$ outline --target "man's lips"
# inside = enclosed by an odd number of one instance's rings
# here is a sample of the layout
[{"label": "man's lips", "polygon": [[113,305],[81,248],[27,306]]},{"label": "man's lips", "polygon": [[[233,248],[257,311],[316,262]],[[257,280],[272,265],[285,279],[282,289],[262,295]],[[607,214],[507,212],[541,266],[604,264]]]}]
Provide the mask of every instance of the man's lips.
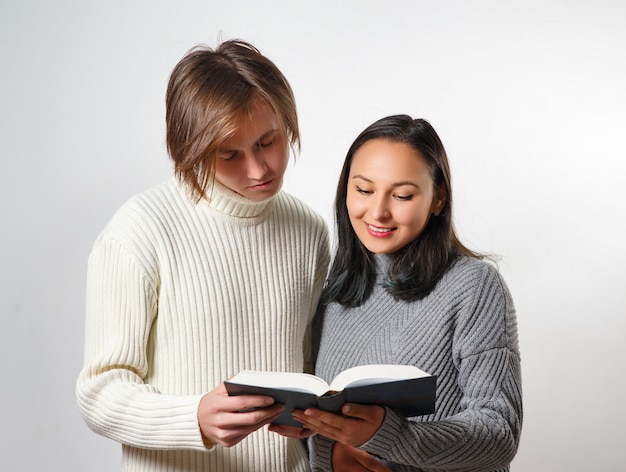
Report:
[{"label": "man's lips", "polygon": [[263,190],[270,186],[272,183],[274,179],[270,179],[262,183],[254,185],[247,187],[251,190]]}]

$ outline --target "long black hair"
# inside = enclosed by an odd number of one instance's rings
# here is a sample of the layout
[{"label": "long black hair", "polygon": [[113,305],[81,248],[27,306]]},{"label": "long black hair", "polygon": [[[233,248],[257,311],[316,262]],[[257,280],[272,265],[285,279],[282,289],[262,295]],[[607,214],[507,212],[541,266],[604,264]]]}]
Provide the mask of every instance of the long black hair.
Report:
[{"label": "long black hair", "polygon": [[323,303],[336,302],[346,306],[358,306],[366,300],[371,292],[376,279],[376,265],[373,254],[367,250],[356,235],[351,225],[346,204],[349,173],[354,155],[363,144],[373,139],[383,139],[407,144],[423,156],[428,166],[433,182],[435,195],[445,195],[445,203],[438,215],[433,215],[418,237],[401,249],[390,255],[391,261],[383,286],[397,299],[411,301],[419,300],[429,294],[456,258],[461,255],[482,257],[465,247],[458,239],[452,223],[452,199],[451,176],[446,152],[439,137],[431,125],[424,119],[414,119],[407,115],[393,115],[381,119],[368,126],[354,141],[347,154],[338,183],[335,200],[335,210],[337,233],[337,248],[322,297]]}]

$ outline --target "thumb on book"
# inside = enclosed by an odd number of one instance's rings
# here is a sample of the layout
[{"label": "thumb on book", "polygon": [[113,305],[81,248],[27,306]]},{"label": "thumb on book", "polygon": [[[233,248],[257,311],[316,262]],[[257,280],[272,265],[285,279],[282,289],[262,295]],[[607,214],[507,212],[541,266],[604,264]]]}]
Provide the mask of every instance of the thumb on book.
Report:
[{"label": "thumb on book", "polygon": [[346,416],[361,419],[378,427],[381,425],[384,418],[385,412],[383,407],[376,405],[364,405],[351,403],[347,403],[342,406],[341,412]]}]

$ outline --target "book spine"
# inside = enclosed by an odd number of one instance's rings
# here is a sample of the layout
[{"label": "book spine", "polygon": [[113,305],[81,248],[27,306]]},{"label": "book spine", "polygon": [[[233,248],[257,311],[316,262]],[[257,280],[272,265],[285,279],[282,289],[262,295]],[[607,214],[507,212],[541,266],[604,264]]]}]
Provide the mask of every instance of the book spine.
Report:
[{"label": "book spine", "polygon": [[329,394],[317,398],[318,408],[327,411],[335,413],[339,413],[343,404],[347,402],[346,393],[347,392],[343,391],[328,395]]}]

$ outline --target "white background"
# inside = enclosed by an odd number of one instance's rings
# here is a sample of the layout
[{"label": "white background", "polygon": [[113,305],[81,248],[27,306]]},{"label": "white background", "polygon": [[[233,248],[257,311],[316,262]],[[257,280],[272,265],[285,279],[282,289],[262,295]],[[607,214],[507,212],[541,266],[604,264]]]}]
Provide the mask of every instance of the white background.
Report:
[{"label": "white background", "polygon": [[404,113],[430,120],[448,149],[453,175],[456,225],[464,242],[474,249],[502,256],[501,267],[517,305],[522,353],[525,421],[520,449],[511,469],[518,471],[620,470],[624,467],[626,287],[626,185],[626,2],[605,0],[314,1],[310,2],[117,0],[91,1],[2,0],[0,11],[0,150],[1,154],[0,243],[0,470],[119,471],[120,446],[89,431],[78,414],[74,398],[74,383],[81,366],[86,257],[95,238],[115,210],[133,194],[169,177],[172,171],[164,147],[164,94],[170,70],[188,49],[199,42],[215,45],[219,38],[243,38],[255,44],[281,68],[294,88],[299,108],[303,141],[302,153],[286,175],[285,188],[308,202],[330,222],[335,183],[348,146],[365,125],[387,114]]}]

